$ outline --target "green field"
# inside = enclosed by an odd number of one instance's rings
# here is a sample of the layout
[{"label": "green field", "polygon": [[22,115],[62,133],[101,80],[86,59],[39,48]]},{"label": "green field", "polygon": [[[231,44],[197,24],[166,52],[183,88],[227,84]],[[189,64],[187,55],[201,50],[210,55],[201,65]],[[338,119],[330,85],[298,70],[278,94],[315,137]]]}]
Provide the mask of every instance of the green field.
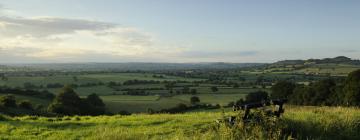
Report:
[{"label": "green field", "polygon": [[[159,110],[174,107],[178,104],[181,103],[185,104],[190,105],[190,98],[196,95],[179,95],[170,97],[150,96],[139,96],[119,95],[114,95],[110,96],[101,96],[109,111],[115,113],[122,111],[126,111],[136,113],[143,112],[147,112],[148,108],[155,110]],[[210,104],[219,104],[223,106],[227,105],[229,102],[236,101],[244,97],[247,94],[200,94],[195,96],[200,97],[201,103]]]},{"label": "green field", "polygon": [[[217,125],[215,120],[223,117],[222,112],[194,112],[196,113],[176,114],[160,114],[152,115],[140,114],[128,116],[122,116],[118,115],[112,116],[99,116],[95,117],[85,116],[63,117],[53,118],[30,116],[8,118],[0,115],[0,138],[3,139],[95,139],[115,140],[134,139],[169,139],[180,140],[191,139],[206,140],[210,139],[215,140],[219,139],[223,140],[242,139],[261,139],[265,137],[266,132],[261,131],[244,133],[236,129],[232,129],[222,126],[218,129],[215,129]],[[360,109],[356,108],[324,107],[286,107],[287,110],[281,120],[282,124],[280,128],[281,132],[288,135],[287,138],[310,139],[360,139]],[[233,114],[233,112],[227,112],[225,116]]]},{"label": "green field", "polygon": [[319,64],[314,66],[308,67],[300,70],[294,71],[297,73],[304,73],[321,74],[329,74],[335,76],[345,76],[349,73],[358,69],[360,69],[360,66],[353,65],[337,64]]}]

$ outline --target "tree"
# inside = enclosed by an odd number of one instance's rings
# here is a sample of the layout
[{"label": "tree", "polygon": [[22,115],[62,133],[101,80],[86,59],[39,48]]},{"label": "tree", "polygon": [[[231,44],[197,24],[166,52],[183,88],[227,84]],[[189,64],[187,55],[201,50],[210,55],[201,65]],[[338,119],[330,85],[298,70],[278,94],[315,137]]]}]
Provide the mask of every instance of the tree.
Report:
[{"label": "tree", "polygon": [[93,93],[93,94],[88,95],[85,101],[87,103],[83,106],[89,106],[83,110],[86,111],[86,114],[93,115],[100,115],[105,113],[105,105],[102,100],[97,94]]},{"label": "tree", "polygon": [[86,99],[88,103],[89,103],[94,106],[99,107],[104,107],[105,105],[102,100],[97,94],[93,93],[93,94],[88,95]]},{"label": "tree", "polygon": [[360,106],[360,70],[356,70],[356,71],[351,72],[348,76],[345,82],[344,89],[344,104],[351,106]]},{"label": "tree", "polygon": [[279,81],[281,82],[278,82],[274,85],[271,87],[271,97],[274,98],[288,98],[288,96],[292,94],[295,87],[295,84],[291,82],[283,81]]},{"label": "tree", "polygon": [[257,92],[252,92],[247,95],[246,98],[245,102],[247,103],[258,102],[265,100],[269,99],[268,98],[268,93],[264,91],[255,91]]},{"label": "tree", "polygon": [[215,86],[212,86],[211,89],[212,92],[217,92],[218,90],[219,89]]},{"label": "tree", "polygon": [[0,106],[9,107],[17,107],[15,97],[11,95],[7,95],[0,98]]},{"label": "tree", "polygon": [[49,105],[48,110],[50,112],[67,115],[80,115],[81,113],[82,101],[80,98],[70,86],[66,85],[67,86],[64,86],[60,93],[56,96],[52,103]]},{"label": "tree", "polygon": [[199,97],[195,96],[194,96],[190,98],[190,103],[194,105],[200,102],[200,101]]},{"label": "tree", "polygon": [[333,96],[334,93],[335,95],[335,86],[336,86],[335,82],[331,79],[326,79],[319,81],[315,83],[314,83],[313,87],[315,92],[315,94],[312,98],[312,101],[313,105],[329,105],[331,104],[327,102],[329,97]]}]

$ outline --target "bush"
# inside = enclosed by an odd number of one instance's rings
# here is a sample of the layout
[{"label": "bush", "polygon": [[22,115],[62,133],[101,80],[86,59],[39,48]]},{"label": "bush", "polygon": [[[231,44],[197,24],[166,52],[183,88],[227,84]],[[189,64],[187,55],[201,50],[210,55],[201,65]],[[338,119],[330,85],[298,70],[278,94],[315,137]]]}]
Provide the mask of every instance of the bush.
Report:
[{"label": "bush", "polygon": [[15,97],[10,95],[7,95],[0,98],[0,105],[4,107],[17,107]]},{"label": "bush", "polygon": [[190,98],[190,103],[194,105],[200,102],[200,101],[199,97],[195,96],[194,96]]},{"label": "bush", "polygon": [[268,93],[264,91],[255,91],[257,92],[252,92],[247,95],[246,94],[246,98],[245,102],[247,103],[258,102],[265,100],[269,99],[268,98]]},{"label": "bush", "polygon": [[292,94],[295,87],[295,84],[291,82],[283,81],[279,81],[281,82],[278,82],[274,85],[271,87],[271,97],[274,98],[286,98]]},{"label": "bush", "polygon": [[354,106],[360,106],[360,70],[355,70],[357,71],[352,72],[348,75],[344,89],[345,95],[344,100],[344,104]]},{"label": "bush", "polygon": [[62,90],[56,97],[53,102],[49,105],[48,110],[50,112],[66,115],[72,115],[81,114],[81,108],[79,107],[83,106],[81,104],[82,102],[80,98],[71,87],[67,86],[65,86]]},{"label": "bush", "polygon": [[22,101],[18,104],[18,108],[19,107],[24,109],[33,110],[33,107],[31,103],[29,102],[31,101]]},{"label": "bush", "polygon": [[100,115],[105,113],[105,105],[101,99],[95,94],[93,94],[89,95],[86,99],[81,99],[70,86],[65,86],[62,90],[56,97],[53,102],[49,105],[48,110],[50,112],[58,114],[67,115]]}]

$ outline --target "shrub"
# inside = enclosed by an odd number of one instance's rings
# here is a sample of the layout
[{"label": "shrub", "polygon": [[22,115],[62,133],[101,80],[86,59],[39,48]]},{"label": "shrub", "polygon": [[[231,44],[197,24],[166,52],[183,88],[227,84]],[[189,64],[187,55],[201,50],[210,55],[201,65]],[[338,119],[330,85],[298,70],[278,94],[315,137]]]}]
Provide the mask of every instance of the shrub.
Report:
[{"label": "shrub", "polygon": [[194,105],[200,102],[200,101],[199,97],[195,96],[194,96],[190,98],[190,103]]},{"label": "shrub", "polygon": [[286,98],[292,94],[295,87],[295,84],[291,82],[283,81],[279,81],[281,82],[278,82],[274,85],[271,87],[271,97],[274,98]]},{"label": "shrub", "polygon": [[22,102],[18,103],[18,107],[25,109],[32,110],[33,110],[33,107],[30,101],[24,100],[26,101],[20,101]]},{"label": "shrub", "polygon": [[355,70],[357,71],[352,72],[348,75],[344,89],[345,95],[344,99],[344,103],[347,105],[358,106],[360,106],[360,70]]},{"label": "shrub", "polygon": [[15,97],[10,95],[7,95],[0,98],[0,105],[6,107],[17,107]]},{"label": "shrub", "polygon": [[56,97],[53,102],[49,105],[48,110],[50,112],[56,113],[59,114],[70,115],[81,114],[81,109],[80,111],[81,104],[81,100],[80,98],[70,86],[65,86],[62,90]]},{"label": "shrub", "polygon": [[254,102],[259,102],[265,100],[269,99],[268,98],[268,93],[264,91],[255,91],[257,92],[252,92],[247,95],[246,94],[246,98],[245,102],[249,103]]}]

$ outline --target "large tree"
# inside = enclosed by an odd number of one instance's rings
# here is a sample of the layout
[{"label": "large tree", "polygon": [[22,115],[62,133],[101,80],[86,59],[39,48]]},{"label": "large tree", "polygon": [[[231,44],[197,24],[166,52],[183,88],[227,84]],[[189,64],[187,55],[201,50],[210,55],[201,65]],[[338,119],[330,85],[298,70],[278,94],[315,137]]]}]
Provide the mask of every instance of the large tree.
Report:
[{"label": "large tree", "polygon": [[73,89],[69,86],[64,86],[62,90],[60,92],[55,98],[51,104],[49,105],[48,110],[50,112],[67,115],[77,115],[81,114],[82,101],[80,98]]},{"label": "large tree", "polygon": [[315,92],[315,94],[312,98],[312,101],[313,105],[330,105],[332,104],[327,101],[329,101],[329,97],[333,96],[334,93],[335,95],[335,91],[336,83],[331,79],[326,79],[319,81],[315,83],[314,83],[313,87]]},{"label": "large tree", "polygon": [[356,70],[356,71],[350,73],[347,78],[345,83],[344,90],[344,95],[345,93],[344,100],[344,104],[351,106],[360,106],[360,70]]},{"label": "large tree", "polygon": [[283,81],[279,81],[281,82],[278,82],[274,85],[271,87],[271,97],[274,98],[287,98],[292,94],[295,87],[295,84],[291,82]]},{"label": "large tree", "polygon": [[86,114],[93,115],[100,115],[105,113],[105,105],[102,100],[97,94],[93,93],[93,94],[88,95],[85,101],[86,105],[90,107],[85,108],[84,111],[86,111]]},{"label": "large tree", "polygon": [[269,99],[268,98],[268,93],[264,91],[255,91],[257,92],[252,92],[248,94],[247,95],[245,99],[246,104],[247,103],[258,102],[265,100]]}]

